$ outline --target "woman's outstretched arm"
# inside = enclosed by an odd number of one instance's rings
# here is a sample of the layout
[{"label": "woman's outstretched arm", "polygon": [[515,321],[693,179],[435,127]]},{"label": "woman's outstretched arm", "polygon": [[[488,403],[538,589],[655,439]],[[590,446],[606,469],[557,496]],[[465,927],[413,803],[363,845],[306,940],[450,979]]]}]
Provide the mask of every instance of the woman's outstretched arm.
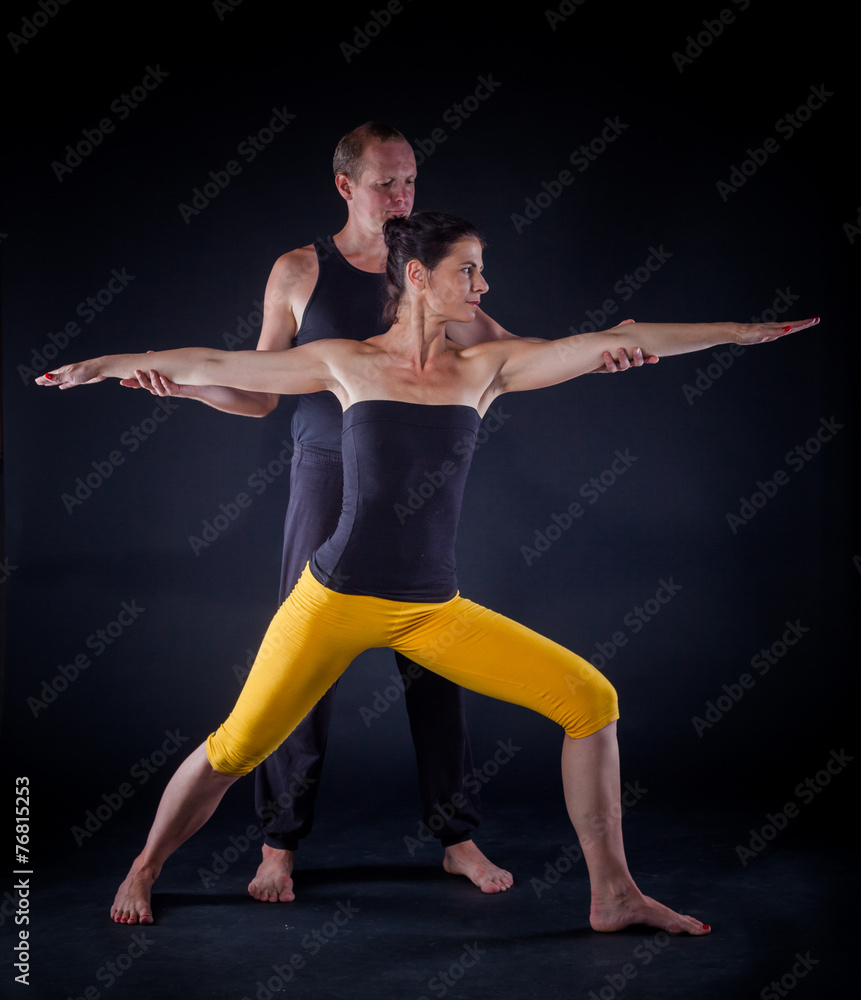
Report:
[{"label": "woman's outstretched arm", "polygon": [[85,384],[92,384],[108,378],[130,379],[138,369],[155,369],[174,382],[192,385],[219,385],[254,391],[287,394],[309,393],[334,388],[339,382],[333,375],[329,363],[332,357],[341,355],[349,342],[328,341],[283,351],[248,351],[236,352],[203,348],[185,348],[154,353],[109,355],[59,367],[36,379],[37,384],[66,389]]},{"label": "woman's outstretched arm", "polygon": [[817,324],[819,317],[811,319],[759,324],[717,323],[690,324],[630,323],[605,331],[577,335],[542,344],[506,341],[482,347],[496,352],[499,365],[493,384],[494,393],[529,390],[557,384],[594,370],[601,364],[604,351],[616,356],[620,348],[632,351],[636,345],[646,354],[664,357],[694,352],[730,343],[747,346],[768,342]]}]

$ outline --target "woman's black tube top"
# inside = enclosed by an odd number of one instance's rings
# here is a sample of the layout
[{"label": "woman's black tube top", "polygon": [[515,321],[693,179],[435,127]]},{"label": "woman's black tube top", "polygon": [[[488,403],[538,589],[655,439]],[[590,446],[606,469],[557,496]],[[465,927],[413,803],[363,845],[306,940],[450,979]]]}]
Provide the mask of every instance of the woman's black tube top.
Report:
[{"label": "woman's black tube top", "polygon": [[435,602],[448,600],[457,593],[455,542],[464,489],[481,417],[473,407],[459,404],[430,405],[388,400],[369,400],[355,403],[344,412],[342,437],[344,492],[341,516],[334,534],[314,552],[309,565],[318,582],[336,592],[415,602]]}]

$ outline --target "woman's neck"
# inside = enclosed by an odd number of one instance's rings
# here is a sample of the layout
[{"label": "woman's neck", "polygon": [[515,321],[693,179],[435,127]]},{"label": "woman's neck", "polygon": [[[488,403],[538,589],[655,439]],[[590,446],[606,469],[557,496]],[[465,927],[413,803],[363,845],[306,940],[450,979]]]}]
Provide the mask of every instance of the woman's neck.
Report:
[{"label": "woman's neck", "polygon": [[447,349],[445,334],[447,318],[432,312],[422,303],[413,303],[399,309],[397,321],[385,335],[389,342],[391,349],[408,360],[412,360],[416,367],[423,368],[426,363]]}]

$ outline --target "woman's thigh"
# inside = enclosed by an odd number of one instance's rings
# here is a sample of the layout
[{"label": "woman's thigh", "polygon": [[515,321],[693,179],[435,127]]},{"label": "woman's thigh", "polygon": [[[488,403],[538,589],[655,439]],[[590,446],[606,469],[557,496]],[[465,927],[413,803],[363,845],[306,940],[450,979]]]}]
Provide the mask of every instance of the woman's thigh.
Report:
[{"label": "woman's thigh", "polygon": [[418,610],[405,617],[396,648],[415,661],[462,686],[486,695],[533,709],[561,725],[571,737],[589,736],[619,717],[615,689],[600,672],[580,656],[523,625],[463,598],[456,598],[423,614]]},{"label": "woman's thigh", "polygon": [[347,598],[324,589],[306,569],[297,585],[272,619],[241,693],[229,717],[207,741],[209,761],[217,771],[230,774],[246,774],[276,749],[346,669],[358,653],[378,644],[378,624],[366,614],[362,598]]}]

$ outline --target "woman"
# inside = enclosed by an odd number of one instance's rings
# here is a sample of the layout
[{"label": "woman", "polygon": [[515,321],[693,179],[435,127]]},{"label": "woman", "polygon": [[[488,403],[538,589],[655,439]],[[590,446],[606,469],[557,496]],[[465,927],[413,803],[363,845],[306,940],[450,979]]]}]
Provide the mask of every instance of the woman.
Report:
[{"label": "woman", "polygon": [[[488,286],[482,275],[482,240],[471,224],[443,213],[422,213],[386,223],[390,331],[366,341],[328,340],[283,352],[232,352],[196,349],[104,357],[56,369],[36,381],[63,389],[111,377],[127,379],[146,365],[175,382],[284,393],[334,392],[344,411],[345,506],[336,532],[315,552],[299,583],[273,619],[232,715],[180,767],[165,790],[148,840],[118,892],[111,911],[115,922],[151,924],[150,890],[166,858],[208,819],[228,787],[275,749],[361,650],[386,644],[460,685],[537,710],[567,730],[561,759],[566,806],[584,852],[592,888],[590,923],[595,930],[612,931],[637,923],[701,936],[710,928],[641,894],[628,870],[622,841],[615,691],[602,675],[578,655],[456,594],[454,540],[464,484],[479,422],[497,395],[556,384],[600,367],[607,352],[626,359],[634,342],[650,355],[674,355],[734,342],[745,345],[766,342],[819,321],[746,326],[727,323],[691,325],[634,324],[546,343],[501,340],[463,349],[445,340],[445,323],[471,320]],[[409,504],[415,493],[425,502]]]}]

